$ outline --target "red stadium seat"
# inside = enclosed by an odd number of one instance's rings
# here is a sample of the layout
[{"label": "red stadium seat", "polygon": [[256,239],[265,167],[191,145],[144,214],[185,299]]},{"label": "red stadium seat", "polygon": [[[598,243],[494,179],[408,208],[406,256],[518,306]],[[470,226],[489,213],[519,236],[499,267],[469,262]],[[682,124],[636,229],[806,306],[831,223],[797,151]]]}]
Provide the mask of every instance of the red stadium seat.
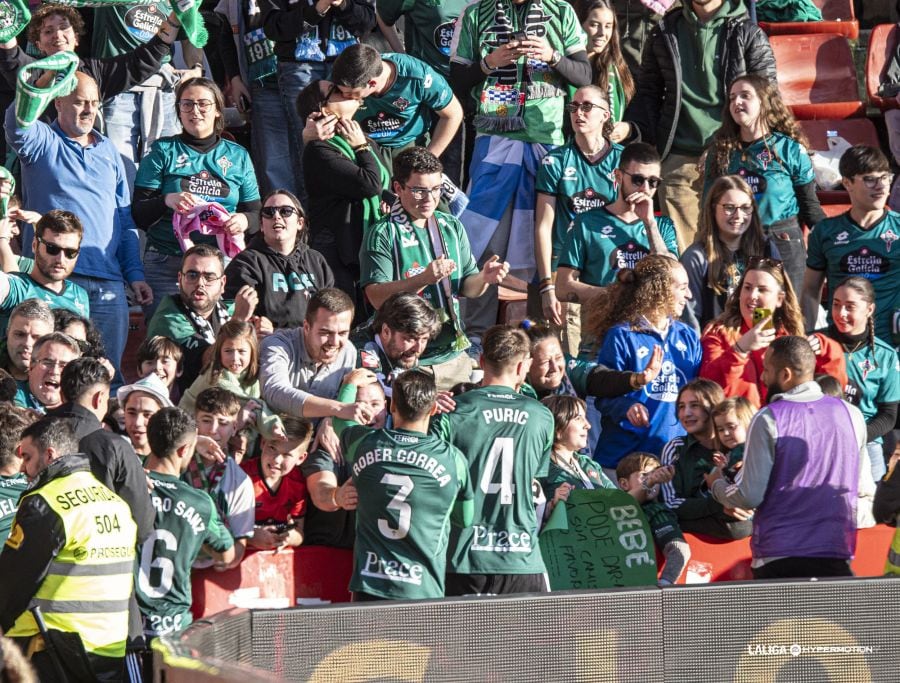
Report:
[{"label": "red stadium seat", "polygon": [[797,35],[825,33],[842,35],[851,40],[857,40],[859,33],[859,23],[856,19],[852,0],[813,0],[814,4],[822,11],[823,21],[813,22],[760,22],[760,26],[769,36],[782,35]]},{"label": "red stadium seat", "polygon": [[776,60],[778,83],[782,98],[798,119],[842,119],[865,116],[865,104],[859,100],[856,71],[848,42],[843,36],[830,34],[773,36],[770,40]]},{"label": "red stadium seat", "polygon": [[[811,150],[827,150],[827,135],[829,131],[834,131],[852,145],[864,144],[880,148],[880,144],[874,124],[868,118],[855,118],[853,119],[833,120],[827,119],[799,121],[799,124],[808,137]],[[849,196],[847,192],[842,190],[823,190],[817,191],[817,195],[826,213],[830,216],[835,214],[829,212],[825,205],[847,205],[837,212],[841,213],[849,207]]]},{"label": "red stadium seat", "polygon": [[874,28],[870,36],[866,60],[865,80],[867,97],[870,104],[884,111],[899,106],[894,98],[882,98],[877,93],[885,70],[891,55],[896,50],[898,41],[898,26],[894,24],[881,24]]}]

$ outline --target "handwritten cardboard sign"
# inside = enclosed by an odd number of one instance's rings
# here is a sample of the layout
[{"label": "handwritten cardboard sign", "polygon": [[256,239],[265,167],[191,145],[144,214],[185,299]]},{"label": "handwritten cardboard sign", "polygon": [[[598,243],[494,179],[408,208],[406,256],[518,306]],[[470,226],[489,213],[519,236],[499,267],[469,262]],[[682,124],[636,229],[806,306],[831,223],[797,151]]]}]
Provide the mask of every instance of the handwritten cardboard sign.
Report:
[{"label": "handwritten cardboard sign", "polygon": [[656,585],[657,571],[654,542],[648,523],[638,503],[628,493],[613,489],[573,490],[567,501],[556,506],[540,535],[540,547],[547,570],[552,590],[584,589]]}]

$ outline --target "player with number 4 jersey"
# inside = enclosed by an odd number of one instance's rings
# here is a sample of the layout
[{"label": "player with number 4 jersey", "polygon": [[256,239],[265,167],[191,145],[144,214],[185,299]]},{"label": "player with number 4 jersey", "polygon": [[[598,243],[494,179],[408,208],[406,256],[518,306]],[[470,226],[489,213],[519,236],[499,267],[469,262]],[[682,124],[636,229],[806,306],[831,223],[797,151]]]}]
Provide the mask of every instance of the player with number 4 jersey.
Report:
[{"label": "player with number 4 jersey", "polygon": [[[532,592],[546,589],[541,576],[545,570],[536,533],[538,524],[532,497],[532,480],[547,475],[555,423],[550,411],[538,401],[519,394],[515,389],[524,382],[530,363],[529,340],[521,330],[499,325],[488,330],[483,339],[482,367],[485,373],[482,386],[456,397],[456,409],[451,413],[443,413],[433,421],[432,432],[456,446],[466,455],[475,494],[474,525],[452,532],[448,562],[447,594]],[[531,575],[508,580],[491,575]]]},{"label": "player with number 4 jersey", "polygon": [[213,500],[206,492],[194,488],[179,478],[193,455],[196,438],[196,425],[193,419],[178,408],[164,408],[151,418],[148,425],[148,437],[152,452],[146,463],[149,478],[152,483],[151,498],[155,514],[154,531],[139,548],[139,561],[136,568],[135,593],[144,622],[146,636],[161,636],[181,631],[192,622],[191,566],[202,548],[220,563],[230,562],[234,556],[234,541],[218,514]]},{"label": "player with number 4 jersey", "polygon": [[[423,599],[443,597],[447,547],[451,523],[463,525],[471,522],[472,493],[465,458],[455,447],[426,432],[435,403],[436,389],[433,376],[417,369],[402,373],[394,382],[391,412],[395,428],[376,429],[335,420],[335,427],[340,435],[344,454],[352,469],[352,476],[358,495],[355,550],[355,567],[350,587],[358,600],[385,599]],[[378,380],[368,371],[359,369],[350,374],[338,400],[355,401],[356,384]]]}]

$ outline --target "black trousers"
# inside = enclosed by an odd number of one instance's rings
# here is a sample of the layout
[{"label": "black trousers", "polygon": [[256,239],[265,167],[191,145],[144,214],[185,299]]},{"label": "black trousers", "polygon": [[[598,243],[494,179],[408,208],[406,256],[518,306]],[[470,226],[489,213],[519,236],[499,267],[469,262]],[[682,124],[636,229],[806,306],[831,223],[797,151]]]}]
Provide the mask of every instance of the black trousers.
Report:
[{"label": "black trousers", "polygon": [[854,576],[848,560],[836,558],[789,557],[767,563],[753,570],[754,579],[794,578],[833,577],[849,577]]}]

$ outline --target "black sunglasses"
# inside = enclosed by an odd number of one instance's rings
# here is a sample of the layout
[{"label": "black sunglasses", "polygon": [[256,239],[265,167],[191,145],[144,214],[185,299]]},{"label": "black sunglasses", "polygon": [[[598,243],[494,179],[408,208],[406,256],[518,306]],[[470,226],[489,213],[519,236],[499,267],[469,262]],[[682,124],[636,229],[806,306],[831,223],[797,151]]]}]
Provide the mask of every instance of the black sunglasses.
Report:
[{"label": "black sunglasses", "polygon": [[661,178],[653,176],[646,176],[636,173],[633,174],[623,170],[622,173],[630,177],[633,183],[637,186],[642,186],[646,183],[651,189],[656,189],[662,181]]},{"label": "black sunglasses", "polygon": [[297,208],[293,206],[286,205],[282,206],[277,206],[263,207],[261,210],[261,215],[272,220],[276,215],[280,215],[283,218],[288,218],[296,213],[299,213]]},{"label": "black sunglasses", "polygon": [[36,240],[45,247],[45,249],[50,256],[57,256],[61,252],[69,259],[74,259],[80,254],[80,248],[65,248],[55,244],[45,241],[41,236],[36,236]]}]

